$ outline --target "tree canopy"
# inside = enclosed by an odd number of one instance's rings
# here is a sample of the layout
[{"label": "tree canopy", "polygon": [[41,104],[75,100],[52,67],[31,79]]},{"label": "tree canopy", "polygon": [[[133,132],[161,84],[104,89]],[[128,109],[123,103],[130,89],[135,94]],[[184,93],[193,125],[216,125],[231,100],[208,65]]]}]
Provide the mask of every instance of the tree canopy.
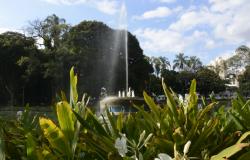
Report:
[{"label": "tree canopy", "polygon": [[250,96],[250,66],[247,66],[245,69],[244,73],[243,74],[239,76],[238,81],[239,79],[239,88],[242,94],[248,97]]},{"label": "tree canopy", "polygon": [[220,78],[218,74],[217,74],[213,71],[209,69],[205,68],[201,68],[201,69],[197,71],[196,75],[197,85],[197,91],[201,94],[205,96],[207,96],[212,92],[217,93],[221,92],[225,90],[225,81]]},{"label": "tree canopy", "polygon": [[119,90],[125,89],[125,47],[124,36],[126,31],[128,35],[128,51],[129,73],[129,85],[137,94],[142,94],[142,91],[147,87],[150,75],[153,71],[152,67],[146,59],[137,39],[128,31],[113,29],[101,22],[93,21],[84,21],[72,27],[67,24],[65,20],[55,15],[51,15],[43,20],[37,20],[30,22],[30,26],[27,28],[28,34],[24,35],[18,33],[8,32],[0,35],[0,46],[1,64],[0,83],[2,103],[6,104],[8,100],[12,104],[16,101],[26,103],[28,102],[32,104],[51,103],[58,93],[62,90],[69,94],[69,79],[68,73],[71,66],[75,66],[75,70],[78,74],[79,78],[79,89],[80,93],[87,93],[91,96],[98,98],[102,87],[105,87],[110,94],[117,94]]}]

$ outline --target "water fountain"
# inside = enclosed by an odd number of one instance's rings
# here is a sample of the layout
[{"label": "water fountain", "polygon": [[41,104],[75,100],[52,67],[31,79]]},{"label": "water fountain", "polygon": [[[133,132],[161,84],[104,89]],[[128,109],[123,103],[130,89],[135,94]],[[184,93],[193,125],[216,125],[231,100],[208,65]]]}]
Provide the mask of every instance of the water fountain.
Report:
[{"label": "water fountain", "polygon": [[124,32],[122,33],[117,33],[123,36],[118,38],[123,38],[122,42],[124,42],[124,46],[125,62],[125,66],[126,72],[125,70],[126,76],[125,74],[126,80],[125,91],[118,91],[118,96],[108,96],[101,100],[100,103],[100,113],[104,112],[106,108],[108,108],[110,112],[116,113],[123,112],[134,112],[137,110],[133,107],[133,104],[137,105],[141,105],[145,104],[144,99],[140,97],[136,97],[134,91],[129,88],[129,84],[128,65],[128,46],[127,17],[127,12],[125,3],[123,3],[121,7],[118,27],[120,32]]}]

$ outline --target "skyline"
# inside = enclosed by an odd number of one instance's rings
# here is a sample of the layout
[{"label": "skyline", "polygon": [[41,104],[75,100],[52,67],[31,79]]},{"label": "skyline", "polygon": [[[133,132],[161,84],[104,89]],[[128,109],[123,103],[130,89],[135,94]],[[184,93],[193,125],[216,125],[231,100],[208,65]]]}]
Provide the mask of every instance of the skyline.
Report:
[{"label": "skyline", "polygon": [[[233,54],[236,48],[241,45],[250,45],[250,19],[248,16],[248,11],[250,7],[246,0],[203,0],[199,1],[195,0],[127,0],[125,2],[127,9],[127,14],[128,30],[137,37],[143,50],[145,55],[152,56],[165,56],[172,62],[176,54],[182,52],[188,56],[198,56],[204,64],[208,64],[218,57],[226,58]],[[119,11],[123,1],[111,0],[22,0],[24,1],[10,0],[6,1],[0,0],[0,33],[9,30],[18,31],[28,26],[28,22],[37,19],[43,19],[52,14],[55,14],[61,18],[65,18],[68,24],[75,25],[84,20],[92,20],[101,21],[114,29],[118,28]]]}]

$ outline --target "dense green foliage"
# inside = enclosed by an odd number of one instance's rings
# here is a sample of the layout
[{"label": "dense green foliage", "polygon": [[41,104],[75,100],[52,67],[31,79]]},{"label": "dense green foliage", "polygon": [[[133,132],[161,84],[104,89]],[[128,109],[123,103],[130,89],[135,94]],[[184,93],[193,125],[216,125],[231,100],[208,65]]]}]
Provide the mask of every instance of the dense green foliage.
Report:
[{"label": "dense green foliage", "polygon": [[203,68],[197,71],[199,72],[196,73],[196,77],[198,84],[198,92],[201,94],[206,96],[212,92],[217,93],[221,92],[225,90],[225,84],[226,82],[219,77],[215,72],[206,68]]},{"label": "dense green foliage", "polygon": [[[73,64],[79,78],[79,93],[85,92],[94,97],[99,97],[102,87],[106,88],[109,94],[117,94],[118,90],[125,89],[125,76],[124,33],[128,33],[129,74],[129,86],[133,88],[139,97],[143,90],[156,94],[164,94],[160,82],[162,77],[168,85],[179,94],[187,94],[191,79],[197,79],[198,83],[197,90],[201,95],[208,96],[211,92],[218,93],[224,91],[226,81],[221,80],[218,74],[225,74],[226,79],[229,72],[235,76],[238,68],[249,65],[250,49],[246,46],[241,46],[236,50],[236,54],[227,60],[223,60],[218,64],[207,69],[202,64],[199,58],[195,56],[187,56],[182,53],[176,55],[172,65],[166,57],[147,57],[143,55],[143,52],[136,37],[127,31],[115,30],[100,22],[92,21],[84,21],[74,26],[67,24],[65,19],[60,18],[54,14],[42,20],[36,20],[30,23],[27,29],[27,35],[23,35],[19,33],[7,32],[0,35],[0,54],[1,58],[0,77],[0,95],[1,105],[24,105],[26,102],[34,105],[47,105],[54,102],[60,90],[65,90],[68,95],[69,91],[67,72]],[[243,75],[239,76],[240,90],[244,96],[249,96],[249,84],[248,67]]]},{"label": "dense green foliage", "polygon": [[242,94],[245,96],[249,97],[250,95],[250,66],[247,66],[245,69],[244,73],[242,74],[244,75],[240,75],[239,78],[239,84],[240,88],[239,88]]},{"label": "dense green foliage", "polygon": [[[117,94],[118,90],[125,89],[125,62],[124,41],[123,34],[128,31],[115,30],[100,22],[92,21],[84,21],[77,25],[72,27],[67,24],[65,20],[60,18],[55,15],[52,15],[43,20],[34,20],[27,29],[28,35],[26,36],[19,33],[5,33],[0,35],[0,54],[1,58],[0,87],[0,95],[2,105],[13,105],[29,103],[35,105],[50,104],[55,101],[57,92],[59,94],[61,89],[69,93],[69,81],[67,73],[71,66],[75,65],[75,70],[79,76],[79,89],[80,93],[86,92],[93,97],[99,97],[102,86],[106,88],[109,94]],[[152,67],[145,58],[137,40],[135,36],[128,32],[129,77],[129,85],[134,89],[137,94],[141,94],[145,87],[150,75],[153,71]]]},{"label": "dense green foliage", "polygon": [[[89,21],[85,21],[73,27],[72,27],[68,35],[66,44],[69,46],[74,46],[71,51],[73,55],[79,55],[80,61],[77,65],[79,77],[79,81],[82,82],[83,90],[92,95],[98,96],[101,87],[107,88],[108,92],[112,94],[117,94],[118,90],[125,89],[125,52],[124,31],[114,30],[102,23],[93,22]],[[140,48],[138,40],[132,34],[128,33],[128,45],[129,77],[129,84],[138,94],[142,92],[145,87],[144,81],[149,79],[149,75],[152,71],[151,65],[145,60],[142,49]]]},{"label": "dense green foliage", "polygon": [[[199,68],[196,72],[184,71],[177,72],[173,70],[168,70],[166,69],[162,71],[161,76],[163,78],[164,78],[165,83],[169,84],[169,86],[179,94],[183,95],[187,93],[192,79],[197,79],[198,83],[197,88],[198,93],[206,97],[213,92],[217,93],[221,92],[225,90],[225,85],[226,81],[222,80],[215,72],[209,69],[205,68]],[[153,92],[156,94],[163,94],[163,91],[161,87],[161,80],[160,78],[153,75],[152,75],[150,79],[150,87],[152,88],[148,88],[148,91]]]},{"label": "dense green foliage", "polygon": [[188,96],[184,99],[180,97],[168,89],[164,82],[162,83],[164,92],[167,98],[166,104],[162,107],[158,106],[146,92],[143,93],[145,101],[151,110],[150,112],[145,111],[143,106],[134,106],[139,112],[127,115],[120,113],[117,117],[107,110],[101,117],[97,117],[90,109],[86,107],[87,100],[84,96],[82,101],[78,101],[77,84],[77,78],[72,67],[70,74],[70,89],[71,93],[69,103],[64,93],[61,96],[61,100],[55,105],[56,113],[56,122],[44,117],[30,117],[28,107],[23,114],[18,116],[17,121],[0,121],[1,128],[0,133],[0,156],[9,159],[79,159],[105,159],[116,160],[120,159],[129,160],[137,159],[142,160],[149,160],[159,157],[174,157],[175,160],[188,160],[193,158],[206,160],[210,159],[215,160],[233,159],[248,160],[250,149],[249,137],[250,133],[248,120],[250,116],[250,103],[240,96],[232,101],[232,107],[226,113],[223,107],[218,109],[217,101],[207,104],[204,101],[201,108],[198,107],[198,97],[196,93],[196,81],[193,80],[190,87]]},{"label": "dense green foliage", "polygon": [[25,76],[25,68],[23,68],[18,65],[18,61],[22,60],[23,61],[28,60],[23,57],[29,56],[28,55],[32,56],[36,54],[38,52],[35,45],[34,44],[34,39],[26,37],[24,35],[17,33],[11,32],[7,32],[0,35],[0,89],[0,100],[3,102],[8,101],[12,105],[22,102],[22,95],[21,97],[23,91],[26,86],[26,82],[29,81],[29,78]]}]

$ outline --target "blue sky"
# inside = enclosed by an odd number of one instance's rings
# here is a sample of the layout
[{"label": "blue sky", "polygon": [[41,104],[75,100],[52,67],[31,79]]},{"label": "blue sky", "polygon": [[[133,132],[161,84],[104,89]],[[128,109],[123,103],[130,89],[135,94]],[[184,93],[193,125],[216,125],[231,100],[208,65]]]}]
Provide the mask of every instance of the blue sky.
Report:
[{"label": "blue sky", "polygon": [[[182,52],[189,56],[198,56],[205,65],[219,57],[226,58],[233,54],[234,50],[240,45],[246,45],[250,46],[250,15],[249,17],[250,4],[248,0],[124,0],[127,8],[127,12],[128,30],[136,35],[145,54],[151,56],[166,56],[171,62],[177,53]],[[104,22],[113,28],[118,28],[119,11],[123,1],[113,0],[0,0],[0,33],[9,30],[20,30],[26,27],[29,21],[37,19],[44,19],[45,17],[54,13],[60,17],[66,19],[67,23],[74,25],[84,20],[96,20]]]}]

